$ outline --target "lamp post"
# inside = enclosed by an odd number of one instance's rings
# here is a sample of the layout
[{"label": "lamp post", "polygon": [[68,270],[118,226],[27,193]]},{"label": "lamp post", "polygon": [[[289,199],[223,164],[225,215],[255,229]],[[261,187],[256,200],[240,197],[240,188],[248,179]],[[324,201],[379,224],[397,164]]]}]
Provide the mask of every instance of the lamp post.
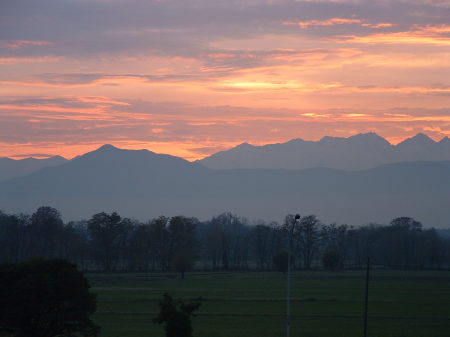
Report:
[{"label": "lamp post", "polygon": [[296,214],[293,222],[290,229],[288,227],[288,247],[287,251],[288,255],[287,260],[287,310],[286,325],[286,329],[287,337],[290,337],[291,323],[291,279],[290,275],[291,263],[291,257],[290,259],[291,254],[291,250],[292,238],[295,225],[300,218],[300,214]]}]

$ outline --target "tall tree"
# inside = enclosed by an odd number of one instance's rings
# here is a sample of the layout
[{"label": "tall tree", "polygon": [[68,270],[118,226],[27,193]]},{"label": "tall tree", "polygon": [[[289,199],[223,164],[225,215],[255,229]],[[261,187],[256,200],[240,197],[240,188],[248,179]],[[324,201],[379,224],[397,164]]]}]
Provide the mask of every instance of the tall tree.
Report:
[{"label": "tall tree", "polygon": [[420,222],[408,217],[400,217],[392,220],[389,227],[380,227],[378,245],[382,245],[376,249],[382,253],[382,257],[386,262],[387,266],[391,268],[399,268],[401,269],[414,267],[417,263],[417,237],[421,231],[422,225]]},{"label": "tall tree", "polygon": [[321,243],[320,241],[322,252],[325,253],[331,251],[337,252],[340,257],[339,262],[339,268],[343,268],[347,256],[348,246],[348,225],[338,225],[334,223],[329,225],[323,225],[320,233],[321,239]]},{"label": "tall tree", "polygon": [[152,220],[149,225],[150,227],[150,234],[151,244],[150,242],[151,251],[152,269],[168,270],[170,263],[170,243],[169,234],[167,228],[169,218],[162,216]]},{"label": "tall tree", "polygon": [[321,224],[315,215],[310,215],[301,218],[300,223],[300,238],[303,256],[303,265],[305,269],[311,269],[311,265],[314,257],[318,250],[319,238],[319,227]]},{"label": "tall tree", "polygon": [[169,258],[172,263],[174,256],[181,254],[188,255],[192,258],[195,256],[198,251],[198,244],[196,238],[196,226],[199,221],[195,218],[190,218],[182,216],[175,216],[170,219],[167,229],[169,237]]},{"label": "tall tree", "polygon": [[193,266],[193,262],[194,260],[191,254],[181,251],[175,254],[172,260],[172,266],[174,270],[180,273],[181,279],[185,280],[185,273],[188,271],[192,270]]},{"label": "tall tree", "polygon": [[26,258],[26,251],[28,244],[26,228],[29,221],[29,217],[24,215],[20,216],[6,214],[0,211],[0,262],[18,262]]},{"label": "tall tree", "polygon": [[37,258],[48,258],[60,256],[63,246],[59,240],[62,234],[64,225],[59,212],[55,208],[44,206],[38,209],[31,217],[28,233],[31,235],[31,242],[30,257]]},{"label": "tall tree", "polygon": [[272,244],[273,240],[272,241],[273,230],[271,227],[264,224],[258,224],[252,228],[250,233],[252,240],[252,244],[256,261],[257,268],[261,270],[266,269],[270,269],[273,258]]},{"label": "tall tree", "polygon": [[123,235],[122,219],[116,212],[109,214],[102,212],[94,215],[88,222],[89,235],[91,239],[91,248],[95,259],[102,267],[106,271],[112,271],[116,269],[118,265],[120,253],[119,253],[121,242],[121,235]]},{"label": "tall tree", "polygon": [[222,269],[226,269],[233,268],[237,269],[247,265],[248,251],[248,230],[246,226],[246,220],[239,217],[231,213],[226,212],[212,218],[209,222],[208,227],[208,248],[214,269],[220,265]]},{"label": "tall tree", "polygon": [[151,229],[148,224],[137,224],[133,229],[130,235],[130,254],[129,258],[131,259],[130,264],[130,269],[138,271],[148,271],[151,264],[151,256],[152,246]]}]

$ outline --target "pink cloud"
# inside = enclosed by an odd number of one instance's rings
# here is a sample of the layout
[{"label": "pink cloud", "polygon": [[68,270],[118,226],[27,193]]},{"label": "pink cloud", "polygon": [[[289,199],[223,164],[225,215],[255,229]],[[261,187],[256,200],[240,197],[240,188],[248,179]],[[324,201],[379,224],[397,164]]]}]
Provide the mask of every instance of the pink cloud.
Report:
[{"label": "pink cloud", "polygon": [[0,42],[0,46],[1,45],[7,48],[14,49],[19,49],[24,47],[33,46],[48,46],[53,44],[52,42],[48,41],[25,40],[13,40],[15,41],[10,41]]},{"label": "pink cloud", "polygon": [[322,27],[326,27],[340,25],[346,25],[357,24],[364,27],[375,28],[373,29],[392,27],[395,25],[391,23],[365,23],[362,19],[347,18],[343,18],[335,17],[330,19],[322,20],[313,20],[293,22],[287,21],[289,22],[283,22],[284,25],[293,25],[298,26],[303,29],[317,26]]}]

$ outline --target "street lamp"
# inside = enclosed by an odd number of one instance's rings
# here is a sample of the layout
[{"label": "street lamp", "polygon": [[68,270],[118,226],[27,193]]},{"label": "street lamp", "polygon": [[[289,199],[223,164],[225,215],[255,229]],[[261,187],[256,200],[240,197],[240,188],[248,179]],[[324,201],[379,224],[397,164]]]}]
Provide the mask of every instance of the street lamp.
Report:
[{"label": "street lamp", "polygon": [[288,251],[287,266],[287,314],[286,327],[287,337],[290,337],[291,319],[291,293],[291,286],[290,275],[291,263],[290,259],[291,253],[291,248],[293,232],[295,227],[295,225],[300,218],[300,214],[296,214],[293,222],[289,231],[289,227],[288,229],[288,248],[287,253]]}]

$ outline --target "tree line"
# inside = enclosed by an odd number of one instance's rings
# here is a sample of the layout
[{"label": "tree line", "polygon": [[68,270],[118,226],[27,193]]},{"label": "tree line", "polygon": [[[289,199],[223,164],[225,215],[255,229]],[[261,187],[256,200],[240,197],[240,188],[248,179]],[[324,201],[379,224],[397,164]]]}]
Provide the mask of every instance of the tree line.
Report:
[{"label": "tree line", "polygon": [[161,216],[144,222],[122,217],[116,213],[96,213],[89,220],[64,223],[57,209],[50,207],[41,207],[31,215],[0,213],[0,262],[20,262],[35,258],[61,258],[77,264],[82,270],[103,271],[165,271],[176,270],[182,273],[191,269],[234,270],[282,270],[286,260],[288,239],[292,240],[290,254],[293,269],[310,269],[326,267],[331,269],[362,268],[369,256],[374,265],[381,268],[404,269],[437,269],[450,267],[450,239],[440,236],[434,228],[425,229],[420,222],[408,217],[395,218],[387,225],[372,224],[355,227],[342,224],[324,224],[314,215],[303,216],[296,220],[293,215],[287,215],[282,223],[258,221],[253,223],[232,213],[223,213],[201,222],[197,218],[182,216],[167,217]]}]

